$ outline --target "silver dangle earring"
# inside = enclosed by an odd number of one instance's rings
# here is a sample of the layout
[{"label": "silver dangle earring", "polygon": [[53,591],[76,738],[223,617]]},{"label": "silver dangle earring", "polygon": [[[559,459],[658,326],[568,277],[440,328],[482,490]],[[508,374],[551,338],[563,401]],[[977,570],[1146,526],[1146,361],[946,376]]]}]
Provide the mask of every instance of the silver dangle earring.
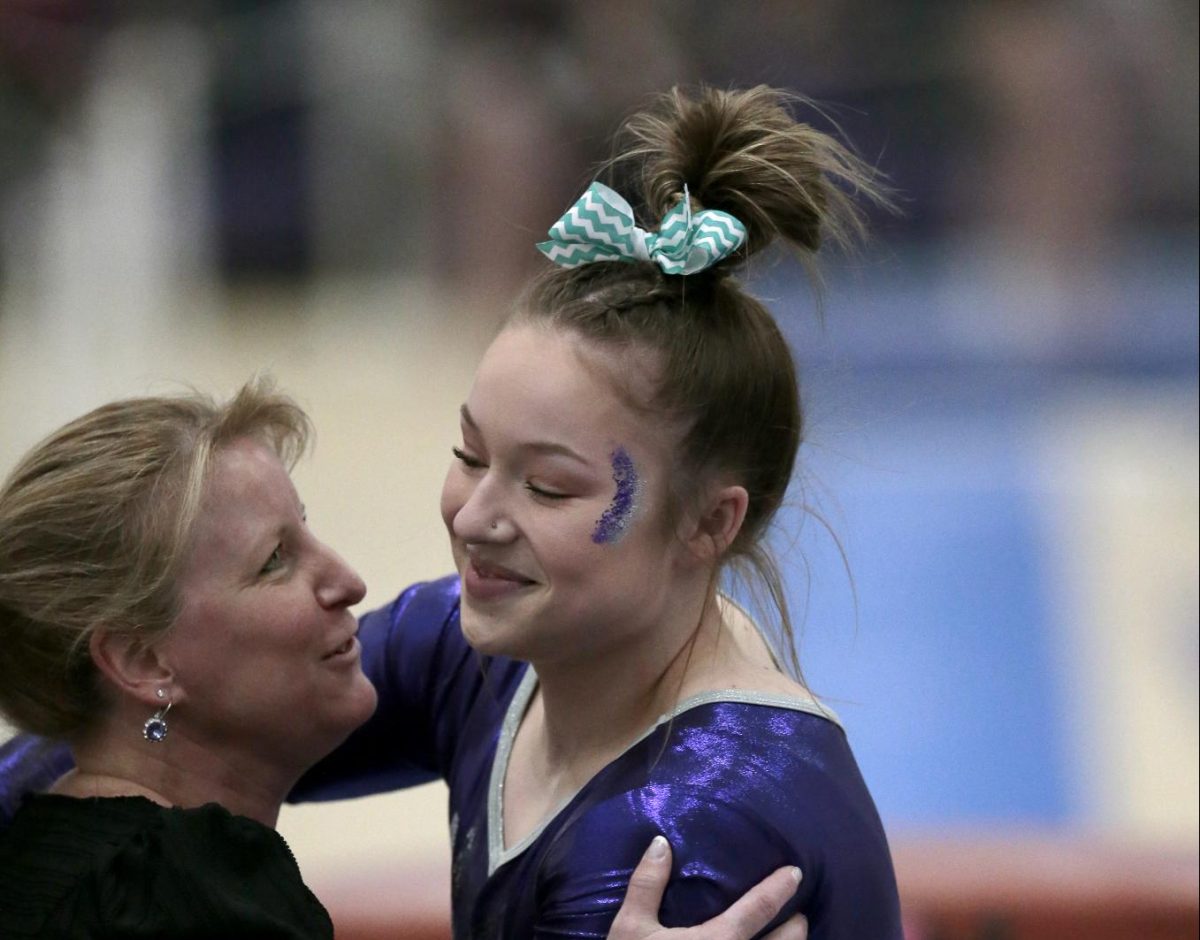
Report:
[{"label": "silver dangle earring", "polygon": [[[172,706],[172,702],[168,700],[165,706],[159,708],[143,725],[143,735],[146,740],[152,743],[161,743],[166,737],[169,731],[166,716]],[[156,695],[159,699],[165,698],[165,691],[157,688]]]}]

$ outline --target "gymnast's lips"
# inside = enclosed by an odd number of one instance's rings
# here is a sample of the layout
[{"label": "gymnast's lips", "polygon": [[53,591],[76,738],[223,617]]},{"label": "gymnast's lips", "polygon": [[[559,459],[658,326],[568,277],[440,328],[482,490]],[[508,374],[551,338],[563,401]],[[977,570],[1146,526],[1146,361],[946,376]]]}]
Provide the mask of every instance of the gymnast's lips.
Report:
[{"label": "gymnast's lips", "polygon": [[500,599],[536,583],[518,572],[504,566],[481,559],[469,557],[463,573],[462,581],[464,589],[468,595],[475,599],[486,600]]}]

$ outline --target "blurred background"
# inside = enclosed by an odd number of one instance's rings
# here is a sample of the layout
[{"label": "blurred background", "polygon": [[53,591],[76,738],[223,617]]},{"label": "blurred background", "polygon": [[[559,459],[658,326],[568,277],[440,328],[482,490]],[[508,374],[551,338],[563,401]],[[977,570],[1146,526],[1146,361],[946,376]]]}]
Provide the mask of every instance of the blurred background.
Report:
[{"label": "blurred background", "polygon": [[[821,102],[809,120],[839,130],[897,189],[902,213],[873,219],[874,242],[854,261],[831,259],[822,310],[795,264],[762,264],[749,274],[794,343],[812,428],[776,541],[804,627],[800,654],[810,683],[839,711],[892,838],[912,938],[1196,937],[1198,831],[1197,14],[1194,2],[1112,0],[645,2],[226,0],[0,0],[0,473],[57,424],[111,398],[194,386],[224,394],[266,369],[314,415],[318,448],[296,474],[315,528],[363,572],[371,588],[364,609],[451,567],[435,504],[474,364],[525,277],[542,262],[531,245],[583,188],[621,117],[671,83],[778,84]],[[449,854],[442,785],[342,804],[286,808],[280,827],[343,936],[444,936]]]}]

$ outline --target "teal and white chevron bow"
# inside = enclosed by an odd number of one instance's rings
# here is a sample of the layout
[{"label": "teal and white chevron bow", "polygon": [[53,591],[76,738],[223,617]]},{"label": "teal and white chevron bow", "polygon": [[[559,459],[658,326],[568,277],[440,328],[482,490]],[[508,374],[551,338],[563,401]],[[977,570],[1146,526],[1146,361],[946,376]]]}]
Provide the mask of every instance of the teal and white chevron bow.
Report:
[{"label": "teal and white chevron bow", "polygon": [[743,244],[747,235],[745,225],[730,214],[719,210],[702,210],[692,214],[686,186],[682,198],[665,215],[656,234],[635,225],[632,209],[627,201],[609,187],[596,181],[549,230],[550,240],[538,243],[536,247],[557,265],[570,268],[594,262],[624,260],[653,260],[668,274],[685,275],[699,272],[727,257]]}]

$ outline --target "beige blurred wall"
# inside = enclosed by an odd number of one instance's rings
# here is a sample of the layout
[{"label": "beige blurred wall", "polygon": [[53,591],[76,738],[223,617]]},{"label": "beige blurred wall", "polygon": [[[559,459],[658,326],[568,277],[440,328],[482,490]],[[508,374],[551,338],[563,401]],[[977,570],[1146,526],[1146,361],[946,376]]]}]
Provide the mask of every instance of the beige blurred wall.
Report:
[{"label": "beige blurred wall", "polygon": [[1197,572],[1200,568],[1200,458],[1197,447],[1193,389],[1169,382],[1156,389],[1108,381],[1047,403],[1035,448],[1042,473],[1044,558],[1048,588],[1059,622],[1055,635],[1056,666],[1063,689],[1063,721],[1075,812],[1090,828],[1114,835],[1194,848],[1200,828],[1200,728],[1196,676]]}]

